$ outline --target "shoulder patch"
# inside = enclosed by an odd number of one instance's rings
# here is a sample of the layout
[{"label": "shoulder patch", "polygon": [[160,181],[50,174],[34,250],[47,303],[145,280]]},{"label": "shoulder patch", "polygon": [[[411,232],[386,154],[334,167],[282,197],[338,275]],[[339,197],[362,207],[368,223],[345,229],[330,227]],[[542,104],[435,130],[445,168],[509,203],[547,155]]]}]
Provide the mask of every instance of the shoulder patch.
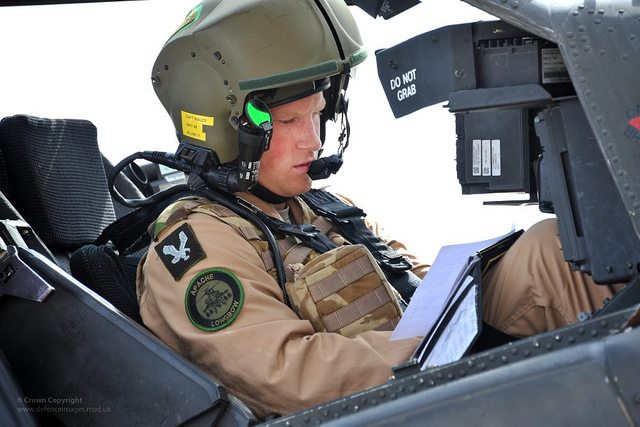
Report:
[{"label": "shoulder patch", "polygon": [[241,283],[231,271],[221,268],[213,268],[201,271],[191,281],[186,291],[185,298],[185,309],[189,319],[194,326],[205,331],[217,331],[230,325],[236,318],[239,313],[244,301],[244,291]]},{"label": "shoulder patch", "polygon": [[154,247],[156,251],[166,268],[172,275],[176,281],[180,279],[187,270],[206,256],[200,245],[192,229],[189,224],[186,223],[175,230]]}]

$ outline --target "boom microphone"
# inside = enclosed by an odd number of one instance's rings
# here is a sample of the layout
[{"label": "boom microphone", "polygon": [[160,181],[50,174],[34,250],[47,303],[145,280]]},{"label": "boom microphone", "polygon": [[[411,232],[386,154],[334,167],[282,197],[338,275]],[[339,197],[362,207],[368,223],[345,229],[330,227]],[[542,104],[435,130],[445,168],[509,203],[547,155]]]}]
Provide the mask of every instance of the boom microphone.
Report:
[{"label": "boom microphone", "polygon": [[326,179],[332,174],[336,174],[344,162],[341,157],[335,154],[328,157],[325,157],[312,161],[309,168],[308,174],[312,180]]}]

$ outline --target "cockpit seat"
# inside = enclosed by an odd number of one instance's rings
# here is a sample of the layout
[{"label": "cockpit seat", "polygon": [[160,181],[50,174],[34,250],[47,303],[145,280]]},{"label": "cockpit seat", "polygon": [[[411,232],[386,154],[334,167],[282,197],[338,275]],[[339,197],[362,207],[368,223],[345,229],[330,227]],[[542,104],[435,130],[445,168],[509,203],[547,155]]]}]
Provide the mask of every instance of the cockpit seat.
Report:
[{"label": "cockpit seat", "polygon": [[63,269],[69,272],[68,261],[70,253],[81,246],[94,241],[105,227],[116,219],[114,208],[109,194],[103,165],[97,142],[97,129],[91,122],[85,120],[47,119],[23,115],[17,115],[0,120],[0,147],[6,168],[7,186],[6,196],[52,252]]},{"label": "cockpit seat", "polygon": [[[25,397],[74,397],[82,399],[78,412],[56,411],[69,408],[64,405],[38,413],[38,421],[44,425],[211,425],[246,426],[254,421],[244,405],[227,394],[213,379],[163,344],[147,330],[132,320],[139,321],[134,289],[136,257],[121,257],[107,245],[90,245],[117,216],[108,189],[102,158],[98,149],[96,127],[88,121],[43,119],[20,115],[0,120],[0,158],[4,165],[0,185],[7,198],[0,196],[0,230],[1,246],[8,249],[0,252],[3,270],[0,296],[0,349]],[[40,302],[4,290],[38,288],[44,284],[55,289]],[[70,253],[80,253],[77,262],[70,263]],[[85,275],[76,272],[80,282],[67,273],[77,269]]]},{"label": "cockpit seat", "polygon": [[[121,257],[108,247],[91,245],[105,228],[119,216],[125,215],[130,209],[113,202],[108,190],[105,168],[113,167],[101,154],[98,147],[96,127],[89,121],[73,119],[51,119],[17,115],[0,120],[0,149],[4,166],[3,192],[53,254],[58,264],[134,320],[140,322],[135,294],[135,269],[139,256]],[[141,197],[139,190],[123,175],[118,181],[119,191],[129,198]],[[74,266],[74,272],[70,263],[72,254],[77,251]]]}]

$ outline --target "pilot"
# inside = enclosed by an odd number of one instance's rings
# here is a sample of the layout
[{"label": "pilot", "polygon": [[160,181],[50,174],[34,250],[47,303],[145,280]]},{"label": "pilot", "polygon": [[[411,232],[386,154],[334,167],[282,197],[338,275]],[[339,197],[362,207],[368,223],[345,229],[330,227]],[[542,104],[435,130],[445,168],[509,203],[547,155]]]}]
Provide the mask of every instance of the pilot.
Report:
[{"label": "pilot", "polygon": [[[319,240],[329,249],[310,248],[299,236],[276,232],[279,260],[260,226],[221,203],[200,197],[183,198],[167,208],[150,228],[153,241],[138,270],[138,292],[141,316],[146,326],[171,347],[201,367],[250,407],[256,416],[289,413],[383,383],[392,376],[391,367],[409,359],[420,339],[388,340],[402,312],[402,298],[394,288],[396,280],[412,283],[413,274],[423,278],[429,267],[409,254],[401,243],[381,235],[374,223],[351,222],[358,235],[338,226],[307,197],[314,178],[333,168],[331,161],[315,162],[322,148],[325,122],[347,113],[343,97],[351,70],[367,57],[356,24],[343,0],[207,0],[195,7],[163,47],[154,66],[152,80],[156,93],[171,117],[182,145],[212,150],[221,170],[235,171],[239,163],[239,134],[248,123],[249,107],[270,115],[270,123],[251,123],[268,142],[257,168],[257,184],[244,192],[233,186],[226,189],[240,204],[277,222],[280,231],[311,223],[326,237]],[[483,320],[506,334],[522,337],[574,323],[579,312],[596,310],[613,291],[608,287],[594,285],[588,276],[572,271],[563,259],[554,221],[548,220],[531,227],[515,243],[484,277]],[[321,191],[322,195],[342,213],[353,209],[348,200]],[[389,274],[380,267],[390,260],[407,266],[397,274]],[[284,290],[275,266],[284,265]],[[370,250],[364,242],[374,242],[380,250]],[[379,257],[390,256],[381,265]]]}]

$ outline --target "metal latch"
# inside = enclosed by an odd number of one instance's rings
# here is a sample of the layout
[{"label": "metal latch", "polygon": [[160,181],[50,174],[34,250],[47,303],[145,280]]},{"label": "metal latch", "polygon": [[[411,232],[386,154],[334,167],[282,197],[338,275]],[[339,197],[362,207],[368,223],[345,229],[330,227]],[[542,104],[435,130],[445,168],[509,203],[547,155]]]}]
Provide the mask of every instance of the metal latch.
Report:
[{"label": "metal latch", "polygon": [[17,248],[10,244],[6,249],[0,249],[0,295],[10,295],[29,300],[39,302],[44,302],[56,289],[50,285],[39,275],[20,259]]}]

